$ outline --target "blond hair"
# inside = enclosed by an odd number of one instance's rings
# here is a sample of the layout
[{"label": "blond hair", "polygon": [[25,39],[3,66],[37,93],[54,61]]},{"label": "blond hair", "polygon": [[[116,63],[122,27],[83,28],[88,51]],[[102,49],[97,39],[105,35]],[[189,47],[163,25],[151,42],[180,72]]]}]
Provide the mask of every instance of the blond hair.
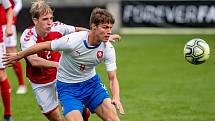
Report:
[{"label": "blond hair", "polygon": [[38,18],[42,15],[46,15],[45,14],[49,13],[53,14],[53,10],[52,9],[46,0],[38,0],[35,2],[33,2],[31,7],[30,12],[32,16],[32,18]]}]

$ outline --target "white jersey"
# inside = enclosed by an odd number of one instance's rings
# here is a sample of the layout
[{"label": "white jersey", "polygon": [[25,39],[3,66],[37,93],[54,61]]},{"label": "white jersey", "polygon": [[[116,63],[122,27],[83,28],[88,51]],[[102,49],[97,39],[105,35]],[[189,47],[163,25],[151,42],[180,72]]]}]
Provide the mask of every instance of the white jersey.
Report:
[{"label": "white jersey", "polygon": [[11,4],[9,0],[0,0],[0,4],[2,4],[4,8],[5,9],[9,9],[7,8],[11,7]]},{"label": "white jersey", "polygon": [[63,51],[60,60],[57,73],[57,79],[60,81],[68,83],[77,83],[85,81],[91,78],[96,75],[95,67],[100,63],[104,61],[106,67],[106,71],[112,71],[116,69],[116,63],[115,50],[111,43],[109,42],[105,43],[103,42],[100,44],[96,46],[90,46],[88,42],[88,36],[89,32],[85,31],[80,31],[82,32],[78,32],[67,35],[59,39],[51,41],[51,46],[52,50],[59,51]]}]

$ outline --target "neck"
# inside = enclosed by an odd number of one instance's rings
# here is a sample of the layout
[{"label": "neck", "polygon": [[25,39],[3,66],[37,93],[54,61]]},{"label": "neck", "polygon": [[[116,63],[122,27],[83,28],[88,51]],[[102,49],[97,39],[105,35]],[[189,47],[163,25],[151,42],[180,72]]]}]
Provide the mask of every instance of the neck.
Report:
[{"label": "neck", "polygon": [[99,40],[92,31],[90,31],[88,37],[88,41],[91,46],[94,46],[99,44],[100,43],[102,42],[100,41]]},{"label": "neck", "polygon": [[43,32],[40,31],[39,28],[35,27],[36,31],[37,34],[42,37],[46,37],[47,35],[47,33]]}]

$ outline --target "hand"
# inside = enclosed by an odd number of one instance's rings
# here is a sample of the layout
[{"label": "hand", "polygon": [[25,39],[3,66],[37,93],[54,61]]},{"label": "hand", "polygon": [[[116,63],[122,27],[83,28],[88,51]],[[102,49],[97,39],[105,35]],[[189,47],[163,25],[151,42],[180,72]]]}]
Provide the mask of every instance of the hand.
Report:
[{"label": "hand", "polygon": [[12,26],[7,26],[5,30],[5,32],[7,37],[13,35],[13,33]]},{"label": "hand", "polygon": [[124,115],[125,113],[122,105],[120,101],[118,100],[113,99],[111,102],[119,112],[120,114]]},{"label": "hand", "polygon": [[112,34],[114,35],[110,35],[109,40],[111,42],[116,42],[121,40],[121,36],[117,34]]},{"label": "hand", "polygon": [[7,54],[3,54],[2,61],[5,67],[6,66],[10,67],[13,66],[19,59],[18,54],[16,53],[5,53]]}]

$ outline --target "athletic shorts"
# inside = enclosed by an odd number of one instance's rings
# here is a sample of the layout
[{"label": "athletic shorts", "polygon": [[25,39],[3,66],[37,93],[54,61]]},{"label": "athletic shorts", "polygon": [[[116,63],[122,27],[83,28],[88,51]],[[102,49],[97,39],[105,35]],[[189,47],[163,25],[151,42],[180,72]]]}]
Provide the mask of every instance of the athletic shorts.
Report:
[{"label": "athletic shorts", "polygon": [[58,105],[58,101],[56,89],[56,83],[50,83],[50,84],[43,86],[38,86],[37,88],[33,88],[34,93],[36,98],[36,100],[43,114],[44,113],[48,113],[54,110]]},{"label": "athletic shorts", "polygon": [[0,69],[4,69],[5,67],[2,62],[3,53],[4,55],[6,53],[6,49],[3,42],[1,42],[0,45]]},{"label": "athletic shorts", "polygon": [[8,37],[7,37],[5,32],[6,26],[7,25],[2,25],[3,33],[3,40],[5,44],[6,47],[16,47],[17,43],[17,37],[16,30],[16,26],[14,25],[12,25],[13,35],[12,35]]},{"label": "athletic shorts", "polygon": [[79,110],[82,114],[83,112],[84,106],[88,108],[93,113],[97,106],[101,104],[105,98],[110,98],[110,97],[106,88],[102,83],[98,75],[96,75],[90,79],[83,82],[77,83],[67,83],[57,80],[57,87],[58,97],[60,101],[60,103],[62,107],[64,116],[68,115],[66,114],[74,110]]}]

